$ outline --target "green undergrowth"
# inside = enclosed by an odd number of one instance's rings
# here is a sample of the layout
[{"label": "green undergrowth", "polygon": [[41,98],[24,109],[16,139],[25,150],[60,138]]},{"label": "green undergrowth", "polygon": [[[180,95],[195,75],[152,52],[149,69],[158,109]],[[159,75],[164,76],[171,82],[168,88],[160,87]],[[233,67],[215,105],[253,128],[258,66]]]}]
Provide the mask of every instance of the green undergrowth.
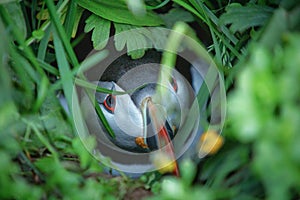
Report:
[{"label": "green undergrowth", "polygon": [[[141,188],[146,199],[279,199],[300,199],[300,84],[300,4],[292,0],[229,1],[170,0],[132,0],[102,1],[68,0],[22,1],[6,0],[0,2],[0,95],[0,199],[122,199],[142,198],[136,191]],[[88,86],[83,75],[76,75],[80,67],[88,68],[108,55],[107,51],[101,51],[95,56],[84,62],[78,59],[78,52],[73,51],[83,38],[89,36],[94,48],[100,50],[104,48],[111,34],[142,27],[162,27],[171,28],[179,22],[190,26],[192,31],[199,32],[199,27],[208,37],[206,50],[214,60],[224,79],[227,92],[228,103],[226,120],[222,134],[225,140],[224,145],[217,154],[209,156],[196,163],[187,160],[180,164],[181,178],[162,176],[158,173],[148,173],[137,179],[131,179],[125,175],[118,177],[112,177],[103,172],[104,168],[96,158],[92,156],[79,139],[74,122],[72,105],[80,105],[72,98],[75,78],[80,79],[80,84]],[[128,55],[134,59],[142,57],[148,48],[158,48],[150,36],[159,36],[159,33],[150,33],[145,31],[117,38],[114,44],[117,50],[125,49]],[[58,96],[63,94],[66,98],[66,104],[71,112],[66,112],[60,103]],[[86,142],[91,149],[95,144],[95,138],[89,138]]]}]

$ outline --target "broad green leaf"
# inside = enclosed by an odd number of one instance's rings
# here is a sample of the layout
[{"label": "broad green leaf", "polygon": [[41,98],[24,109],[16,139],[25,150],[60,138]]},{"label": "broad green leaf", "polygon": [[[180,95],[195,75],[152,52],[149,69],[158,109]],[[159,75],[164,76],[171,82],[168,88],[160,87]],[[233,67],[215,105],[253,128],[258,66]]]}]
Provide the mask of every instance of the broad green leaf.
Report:
[{"label": "broad green leaf", "polygon": [[92,39],[93,43],[93,47],[97,50],[99,50],[105,47],[108,41],[109,37],[111,22],[98,16],[94,14],[92,14],[86,21],[86,25],[84,29],[85,32],[88,32],[92,30],[93,28]]},{"label": "broad green leaf", "polygon": [[125,2],[120,0],[108,1],[104,0],[100,1],[92,0],[86,1],[88,0],[78,0],[78,4],[82,7],[105,19],[115,22],[120,23],[136,25],[141,26],[156,26],[164,24],[160,17],[152,12],[148,11],[144,16],[136,16],[131,12],[129,11],[127,6]]},{"label": "broad green leaf", "polygon": [[237,3],[233,3],[226,7],[226,13],[221,16],[221,23],[226,24],[231,24],[230,28],[232,32],[238,32],[236,31],[242,32],[251,27],[264,25],[266,22],[270,17],[273,11],[272,7],[264,6],[260,5],[250,4],[243,6]]}]

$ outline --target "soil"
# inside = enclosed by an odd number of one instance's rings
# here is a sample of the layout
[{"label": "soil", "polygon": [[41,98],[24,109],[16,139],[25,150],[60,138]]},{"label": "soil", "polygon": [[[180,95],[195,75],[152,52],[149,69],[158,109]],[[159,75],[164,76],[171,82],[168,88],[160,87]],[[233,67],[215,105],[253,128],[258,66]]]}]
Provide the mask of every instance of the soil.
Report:
[{"label": "soil", "polygon": [[128,193],[124,196],[124,200],[137,200],[144,199],[144,198],[152,196],[154,194],[150,191],[145,189],[146,188],[138,187],[140,188],[136,188],[130,191],[128,191]]}]

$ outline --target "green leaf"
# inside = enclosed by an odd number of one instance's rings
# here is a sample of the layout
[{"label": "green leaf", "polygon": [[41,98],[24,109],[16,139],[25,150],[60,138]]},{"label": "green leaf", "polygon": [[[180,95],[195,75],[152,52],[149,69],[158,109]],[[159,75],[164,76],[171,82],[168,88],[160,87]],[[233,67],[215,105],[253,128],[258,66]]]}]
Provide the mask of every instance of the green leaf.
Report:
[{"label": "green leaf", "polygon": [[230,28],[232,32],[238,32],[236,31],[242,32],[251,27],[264,25],[265,23],[270,17],[273,11],[272,7],[264,6],[260,5],[250,4],[243,6],[237,3],[233,3],[226,7],[226,13],[222,15],[220,19],[222,24],[231,24]]},{"label": "green leaf", "polygon": [[168,13],[159,15],[161,16],[161,17],[164,21],[166,25],[166,27],[171,28],[172,28],[174,24],[178,21],[190,22],[194,21],[194,19],[193,15],[189,12],[180,8],[172,8]]},{"label": "green leaf", "polygon": [[50,92],[49,92],[47,97],[45,101],[41,107],[40,112],[42,116],[40,117],[49,136],[49,137],[54,143],[56,147],[63,148],[67,145],[61,141],[67,140],[73,136],[73,132],[70,125],[65,119],[63,116],[62,111],[63,109],[57,98],[54,93]]},{"label": "green leaf", "polygon": [[[58,35],[60,38],[61,42],[65,48],[65,52],[68,56],[70,60],[70,63],[75,67],[79,65],[77,58],[69,40],[65,30],[61,23],[60,18],[59,20],[59,15],[56,14],[57,12],[56,8],[53,1],[49,0],[46,0],[45,2],[49,10],[49,12],[50,16]],[[59,50],[62,51],[62,49]]]},{"label": "green leaf", "polygon": [[72,107],[73,83],[73,77],[72,73],[70,69],[70,66],[67,60],[67,59],[63,46],[62,42],[55,30],[53,35],[54,37],[54,45],[55,53],[58,65],[59,71],[62,81],[63,90],[68,104],[68,107],[71,113],[69,116],[72,120]]},{"label": "green leaf", "polygon": [[93,43],[93,47],[97,50],[99,50],[105,47],[108,41],[109,37],[111,22],[98,16],[94,14],[92,14],[86,21],[86,25],[84,29],[85,32],[88,32],[92,30],[93,28],[92,39]]},{"label": "green leaf", "polygon": [[163,194],[167,197],[169,197],[165,199],[184,199],[185,195],[186,195],[185,188],[184,184],[180,180],[173,177],[168,177],[162,181],[162,194]]},{"label": "green leaf", "polygon": [[260,39],[260,43],[269,48],[272,49],[281,40],[283,33],[287,31],[288,29],[288,18],[287,12],[283,9],[277,9],[274,13],[264,31],[261,38]]},{"label": "green leaf", "polygon": [[164,24],[160,17],[152,12],[148,11],[144,16],[136,16],[128,10],[128,8],[124,1],[117,0],[111,1],[104,1],[88,0],[90,1],[82,0],[78,0],[78,4],[82,7],[105,19],[115,22],[120,23],[136,25],[141,26],[156,26]]},{"label": "green leaf", "polygon": [[[75,0],[71,0],[68,4],[68,8],[65,15],[64,15],[62,19],[64,19],[64,25],[66,32],[67,37],[70,38],[74,30],[73,28],[75,28],[75,20],[78,20],[78,16],[80,18],[82,13],[78,12],[77,5]],[[76,34],[76,29],[75,32]]]},{"label": "green leaf", "polygon": [[157,27],[153,28],[143,28],[139,29],[139,33],[140,32],[144,35],[151,41],[154,48],[158,50],[163,50],[165,46],[169,35],[165,28]]},{"label": "green leaf", "polygon": [[92,162],[93,158],[91,153],[94,149],[96,146],[96,142],[95,138],[91,137],[88,137],[83,140],[85,141],[81,141],[79,137],[77,137],[72,140],[72,146],[74,150],[79,157],[80,161],[80,164],[83,169],[88,168]]},{"label": "green leaf", "polygon": [[42,157],[35,162],[36,167],[47,175],[46,183],[45,185],[51,190],[55,188],[56,191],[66,196],[70,197],[70,199],[75,199],[72,195],[78,191],[77,187],[80,183],[80,175],[72,172],[65,169],[62,162],[61,163],[58,159],[51,157]]},{"label": "green leaf", "polygon": [[116,34],[114,38],[115,40],[115,46],[118,51],[123,50],[127,45],[127,54],[133,59],[137,59],[143,56],[146,50],[153,47],[158,50],[164,49],[166,42],[168,38],[168,32],[165,28],[159,27],[138,27],[130,25],[114,23],[116,30]]},{"label": "green leaf", "polygon": [[14,2],[10,2],[5,4],[3,4],[5,8],[10,15],[14,23],[18,28],[23,36],[23,40],[24,39],[26,38],[27,30],[24,16],[20,5],[19,2],[15,1]]},{"label": "green leaf", "polygon": [[183,160],[180,166],[180,170],[183,182],[184,182],[186,186],[190,186],[190,185],[194,179],[196,174],[196,165],[193,161],[189,159],[184,159],[186,160]]},{"label": "green leaf", "polygon": [[72,31],[72,35],[70,35],[74,38],[76,35],[80,21],[82,15],[84,10],[83,8],[78,6],[77,8],[76,6],[76,14],[74,22],[73,30]]},{"label": "green leaf", "polygon": [[116,29],[115,42],[115,46],[118,51],[121,51],[125,46],[126,44],[128,55],[129,55],[134,59],[136,59],[142,57],[145,53],[145,49],[150,47],[152,46],[150,42],[145,36],[142,32],[138,31],[134,26],[123,24],[114,23],[115,29]]}]

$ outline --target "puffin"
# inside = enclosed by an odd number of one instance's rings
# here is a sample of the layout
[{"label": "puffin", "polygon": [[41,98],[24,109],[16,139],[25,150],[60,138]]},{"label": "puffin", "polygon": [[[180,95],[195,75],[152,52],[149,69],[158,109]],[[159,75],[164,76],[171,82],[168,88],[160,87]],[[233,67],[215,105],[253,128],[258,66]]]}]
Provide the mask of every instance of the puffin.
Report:
[{"label": "puffin", "polygon": [[[176,67],[171,70],[165,70],[165,67],[160,64],[162,53],[155,50],[148,50],[142,58],[138,59],[131,59],[128,55],[124,54],[115,60],[106,67],[101,63],[94,67],[99,68],[103,68],[102,73],[98,76],[97,80],[91,80],[91,82],[101,88],[110,89],[110,93],[99,92],[98,90],[93,91],[93,99],[91,100],[86,93],[82,90],[81,99],[81,109],[90,134],[96,137],[97,143],[97,151],[106,158],[110,160],[105,170],[113,175],[118,175],[123,172],[133,178],[138,177],[147,172],[158,170],[158,166],[154,162],[159,155],[165,155],[164,159],[169,159],[168,165],[172,163],[171,173],[177,176],[180,175],[178,164],[184,155],[195,156],[195,147],[204,129],[199,124],[201,109],[195,105],[195,99],[200,88],[203,83],[203,79],[201,75],[191,64],[186,61],[183,62],[185,66]],[[98,104],[113,134],[111,135],[96,111],[94,104]],[[185,125],[191,121],[195,123],[190,123],[192,127],[187,130]],[[197,110],[196,115],[190,116],[191,109]],[[163,76],[167,77],[164,82],[160,80],[164,77]]]}]

